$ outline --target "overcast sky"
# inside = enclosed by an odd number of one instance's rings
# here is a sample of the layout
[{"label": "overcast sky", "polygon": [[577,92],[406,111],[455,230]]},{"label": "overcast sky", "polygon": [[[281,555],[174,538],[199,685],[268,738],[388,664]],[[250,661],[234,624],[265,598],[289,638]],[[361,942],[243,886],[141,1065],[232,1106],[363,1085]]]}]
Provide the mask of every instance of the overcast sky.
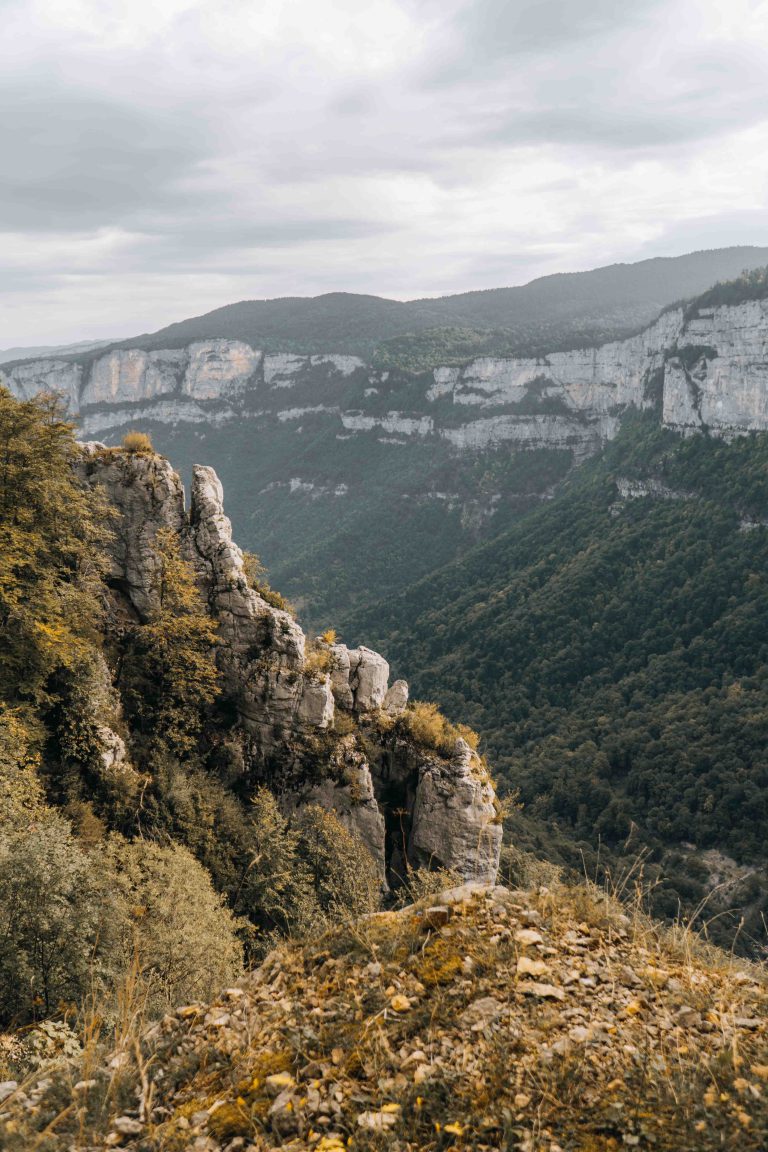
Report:
[{"label": "overcast sky", "polygon": [[526,282],[537,275],[739,243],[768,244],[768,2],[745,0],[214,0],[0,0],[0,165],[0,347],[136,334],[238,299],[349,290],[405,298]]}]

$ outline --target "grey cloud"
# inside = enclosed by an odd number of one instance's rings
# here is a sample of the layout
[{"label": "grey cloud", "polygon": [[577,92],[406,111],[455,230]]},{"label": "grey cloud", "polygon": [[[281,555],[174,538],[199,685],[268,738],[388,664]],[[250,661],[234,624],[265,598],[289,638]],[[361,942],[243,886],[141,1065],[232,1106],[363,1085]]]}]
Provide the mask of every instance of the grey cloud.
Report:
[{"label": "grey cloud", "polygon": [[145,111],[41,83],[33,91],[0,85],[0,100],[5,111],[0,124],[0,221],[5,230],[51,230],[92,228],[123,223],[145,207],[169,207],[179,195],[181,182],[195,172],[212,151],[205,124],[190,116],[158,110]]}]

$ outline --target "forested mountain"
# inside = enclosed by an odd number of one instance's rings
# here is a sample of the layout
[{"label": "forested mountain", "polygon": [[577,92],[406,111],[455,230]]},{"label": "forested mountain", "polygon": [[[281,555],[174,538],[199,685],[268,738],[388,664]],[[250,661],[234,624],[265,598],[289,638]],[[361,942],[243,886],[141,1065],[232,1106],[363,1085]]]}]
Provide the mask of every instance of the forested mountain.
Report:
[{"label": "forested mountain", "polygon": [[[649,848],[657,861],[666,847],[666,881],[656,893],[655,908],[670,915],[706,894],[707,869],[687,851],[719,849],[745,865],[745,882],[733,901],[739,911],[749,905],[747,933],[764,945],[768,827],[768,580],[768,435],[757,434],[727,442],[703,434],[683,441],[649,414],[626,420],[618,438],[597,458],[570,476],[553,500],[489,542],[398,595],[365,609],[347,623],[352,635],[363,628],[396,659],[419,669],[416,688],[423,692],[427,676],[446,711],[458,708],[483,735],[488,752],[508,789],[518,794],[526,812],[594,853],[600,844],[630,860]],[[557,834],[539,848],[557,854]]]},{"label": "forested mountain", "polygon": [[526,354],[617,339],[651,322],[665,305],[698,295],[717,281],[733,279],[744,269],[768,264],[768,248],[742,246],[614,265],[583,272],[544,276],[521,286],[401,302],[376,296],[337,292],[313,298],[297,296],[271,300],[242,301],[109,346],[116,348],[164,349],[181,347],[194,341],[222,338],[243,341],[268,352],[344,353],[373,358],[377,366],[422,371],[443,363],[464,362],[478,355]]}]

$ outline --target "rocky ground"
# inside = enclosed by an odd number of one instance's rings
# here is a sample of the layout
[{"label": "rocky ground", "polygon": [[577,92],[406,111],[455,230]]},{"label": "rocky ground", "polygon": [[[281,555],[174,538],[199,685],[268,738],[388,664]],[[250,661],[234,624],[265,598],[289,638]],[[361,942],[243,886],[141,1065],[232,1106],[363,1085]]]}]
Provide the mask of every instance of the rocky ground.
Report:
[{"label": "rocky ground", "polygon": [[92,1057],[19,1084],[0,1085],[0,1146],[11,1150],[124,1148],[139,1152],[255,1152],[275,1148],[329,1152],[381,1149],[421,1152],[455,1149],[579,1152],[629,1148],[674,1150],[765,1149],[768,1139],[768,985],[763,972],[699,944],[684,933],[672,935],[587,888],[542,888],[532,892],[466,884],[398,911],[381,913],[306,942],[285,945],[213,1004],[185,1005],[100,1063]]}]

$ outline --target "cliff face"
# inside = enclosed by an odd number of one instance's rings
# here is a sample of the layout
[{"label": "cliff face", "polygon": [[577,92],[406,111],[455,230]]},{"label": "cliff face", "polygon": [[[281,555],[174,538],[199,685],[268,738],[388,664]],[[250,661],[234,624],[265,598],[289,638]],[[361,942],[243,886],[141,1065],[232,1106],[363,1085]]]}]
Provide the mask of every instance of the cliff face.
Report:
[{"label": "cliff face", "polygon": [[502,831],[497,821],[494,788],[479,760],[461,738],[448,759],[411,739],[405,715],[409,689],[403,680],[389,684],[389,666],[385,658],[365,647],[352,648],[318,639],[309,643],[292,614],[274,607],[247,583],[242,552],[233,540],[230,522],[224,512],[222,487],[212,468],[195,466],[189,511],[185,510],[183,484],[167,460],[152,454],[128,454],[90,443],[85,447],[81,473],[88,483],[102,487],[118,514],[111,549],[110,585],[127,610],[146,620],[156,605],[158,560],[152,544],[158,530],[168,526],[180,534],[185,552],[197,572],[200,588],[218,627],[217,659],[225,693],[237,713],[236,729],[250,773],[278,793],[287,809],[314,802],[335,810],[341,821],[362,836],[386,878],[396,883],[409,867],[446,867],[469,879],[491,880],[496,876]]},{"label": "cliff face", "polygon": [[398,441],[435,436],[458,450],[479,450],[505,441],[521,449],[543,446],[569,448],[579,457],[591,452],[616,433],[621,412],[629,406],[644,408],[653,402],[654,386],[663,375],[663,420],[668,426],[685,430],[704,426],[726,433],[768,428],[768,302],[752,301],[743,304],[702,309],[689,317],[680,308],[665,313],[640,335],[594,348],[554,353],[535,359],[476,359],[463,368],[445,367],[404,382],[401,374],[376,370],[357,357],[346,355],[265,354],[242,341],[221,339],[194,342],[182,348],[113,350],[88,362],[52,359],[19,363],[0,373],[0,381],[22,398],[44,388],[61,391],[87,434],[141,420],[169,423],[219,424],[240,418],[300,426],[304,419],[324,416],[337,423],[341,436],[374,431]]}]

